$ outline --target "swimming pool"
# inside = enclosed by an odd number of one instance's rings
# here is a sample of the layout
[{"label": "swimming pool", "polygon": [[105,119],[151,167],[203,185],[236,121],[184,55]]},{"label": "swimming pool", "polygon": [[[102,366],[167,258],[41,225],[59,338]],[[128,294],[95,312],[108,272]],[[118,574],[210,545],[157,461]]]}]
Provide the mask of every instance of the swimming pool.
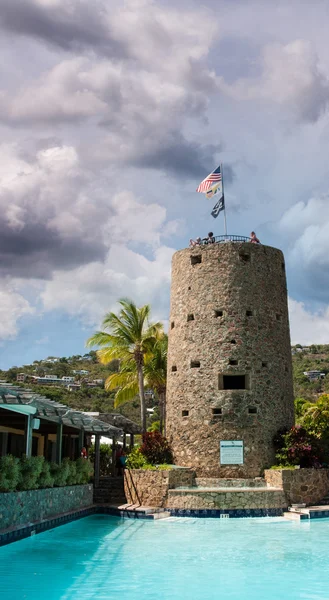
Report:
[{"label": "swimming pool", "polygon": [[279,518],[227,519],[203,519],[173,518],[155,521],[121,519],[109,516],[94,515],[0,548],[0,583],[1,597],[5,600],[31,599],[60,600],[157,600],[301,600],[327,600],[329,596],[329,519],[291,522]]}]

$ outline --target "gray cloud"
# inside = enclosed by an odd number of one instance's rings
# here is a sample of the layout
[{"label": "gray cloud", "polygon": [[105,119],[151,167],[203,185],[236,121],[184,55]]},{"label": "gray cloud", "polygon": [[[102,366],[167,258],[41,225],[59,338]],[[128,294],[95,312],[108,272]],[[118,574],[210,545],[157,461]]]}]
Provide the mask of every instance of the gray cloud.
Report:
[{"label": "gray cloud", "polygon": [[[132,160],[132,164],[138,167],[162,170],[176,177],[180,177],[189,178],[197,182],[199,178],[203,178],[208,173],[211,168],[217,166],[216,161],[220,160],[219,156],[223,149],[222,144],[215,145],[213,144],[204,145],[185,139],[183,135],[176,133],[171,137],[163,140],[159,142],[158,147],[149,153],[142,153],[136,156]],[[234,171],[231,165],[225,164],[225,182],[231,184],[234,177]]]},{"label": "gray cloud", "polygon": [[94,51],[98,48],[106,55],[114,57],[123,57],[127,55],[127,49],[124,43],[111,37],[107,24],[107,12],[106,3],[95,0],[91,3],[83,1],[79,2],[66,2],[45,6],[31,0],[0,0],[0,24],[3,29],[21,35],[34,37],[46,43],[55,45],[65,50],[79,50],[88,48]]},{"label": "gray cloud", "polygon": [[0,221],[0,275],[13,277],[50,279],[54,269],[60,269],[69,270],[83,264],[96,260],[103,260],[106,253],[106,249],[103,243],[96,237],[93,241],[75,237],[64,239],[57,233],[46,228],[44,222],[26,223],[20,231],[10,228]]}]

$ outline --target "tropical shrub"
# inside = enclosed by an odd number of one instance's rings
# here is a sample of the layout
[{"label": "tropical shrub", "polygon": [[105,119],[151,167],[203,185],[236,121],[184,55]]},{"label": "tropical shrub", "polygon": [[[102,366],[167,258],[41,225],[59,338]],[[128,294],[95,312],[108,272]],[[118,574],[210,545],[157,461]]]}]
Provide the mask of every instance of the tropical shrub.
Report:
[{"label": "tropical shrub", "polygon": [[[313,467],[318,468],[322,466],[323,452],[318,439],[301,426],[297,425],[291,428],[287,433],[281,433],[281,439],[282,443],[276,454],[276,457],[279,465],[284,466],[289,466],[298,465],[303,468]],[[279,445],[279,436],[276,436],[277,441],[277,445]]]},{"label": "tropical shrub", "polygon": [[19,463],[19,459],[11,455],[8,455],[0,458],[0,492],[9,492],[14,491],[17,487],[19,479],[20,471]]},{"label": "tropical shrub", "polygon": [[36,489],[39,487],[38,482],[42,469],[44,460],[44,456],[30,456],[32,457],[23,456],[20,462],[20,474],[18,484],[18,490],[25,490]]},{"label": "tropical shrub", "polygon": [[93,473],[93,468],[89,460],[83,459],[84,458],[80,458],[75,462],[76,468],[76,481],[75,483],[80,485],[88,483]]},{"label": "tropical shrub", "polygon": [[[100,476],[106,476],[111,474],[112,462],[112,446],[108,444],[104,443],[100,445]],[[93,463],[95,459],[95,447],[96,446],[92,445],[89,450],[89,458]]]},{"label": "tropical shrub", "polygon": [[152,432],[148,432],[143,434],[142,438],[143,442],[140,451],[145,457],[147,462],[153,465],[166,463],[167,464],[172,464],[173,460],[172,450],[168,441],[160,432],[156,431]]},{"label": "tropical shrub", "polygon": [[42,464],[42,468],[39,476],[37,484],[38,484],[38,488],[49,488],[54,486],[54,478],[52,474],[51,473],[51,464],[44,460]]},{"label": "tropical shrub", "polygon": [[67,485],[67,481],[69,476],[69,465],[67,462],[63,461],[61,465],[59,465],[56,463],[52,463],[51,466],[51,474],[53,475],[54,479],[54,486],[57,487],[61,487]]},{"label": "tropical shrub", "polygon": [[0,458],[0,492],[9,492],[17,490],[21,491],[42,488],[61,487],[68,485],[84,484],[88,483],[93,473],[93,468],[89,460],[80,458],[76,461],[72,461],[68,459],[64,459],[61,465],[54,463],[48,463],[43,456],[35,457],[24,457],[19,459],[10,455]]},{"label": "tropical shrub", "polygon": [[71,461],[67,458],[63,459],[63,464],[67,464],[68,468],[68,476],[66,481],[66,485],[75,485],[77,481],[77,470],[76,463]]},{"label": "tropical shrub", "polygon": [[126,467],[129,469],[141,469],[146,468],[148,464],[146,459],[144,455],[142,454],[141,449],[140,447],[134,447],[130,452],[127,457],[126,463]]}]

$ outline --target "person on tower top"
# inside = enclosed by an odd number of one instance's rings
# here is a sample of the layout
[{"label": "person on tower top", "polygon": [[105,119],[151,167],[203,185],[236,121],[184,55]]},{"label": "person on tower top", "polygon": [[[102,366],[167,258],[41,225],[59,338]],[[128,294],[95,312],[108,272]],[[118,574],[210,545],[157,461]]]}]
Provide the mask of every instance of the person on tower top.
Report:
[{"label": "person on tower top", "polygon": [[252,231],[250,235],[250,242],[253,243],[260,244],[260,241],[257,237],[254,231]]},{"label": "person on tower top", "polygon": [[215,243],[215,238],[213,234],[213,232],[209,232],[207,237],[202,240],[205,244],[208,244]]}]

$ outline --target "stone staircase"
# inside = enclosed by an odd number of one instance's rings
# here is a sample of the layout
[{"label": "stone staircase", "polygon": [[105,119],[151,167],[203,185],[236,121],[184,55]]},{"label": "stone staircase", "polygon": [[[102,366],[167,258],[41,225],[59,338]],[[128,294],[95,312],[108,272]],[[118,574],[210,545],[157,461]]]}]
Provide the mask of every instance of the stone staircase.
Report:
[{"label": "stone staircase", "polygon": [[104,504],[123,505],[127,502],[124,491],[124,481],[123,476],[119,477],[100,477],[99,488],[94,488],[94,504]]}]

